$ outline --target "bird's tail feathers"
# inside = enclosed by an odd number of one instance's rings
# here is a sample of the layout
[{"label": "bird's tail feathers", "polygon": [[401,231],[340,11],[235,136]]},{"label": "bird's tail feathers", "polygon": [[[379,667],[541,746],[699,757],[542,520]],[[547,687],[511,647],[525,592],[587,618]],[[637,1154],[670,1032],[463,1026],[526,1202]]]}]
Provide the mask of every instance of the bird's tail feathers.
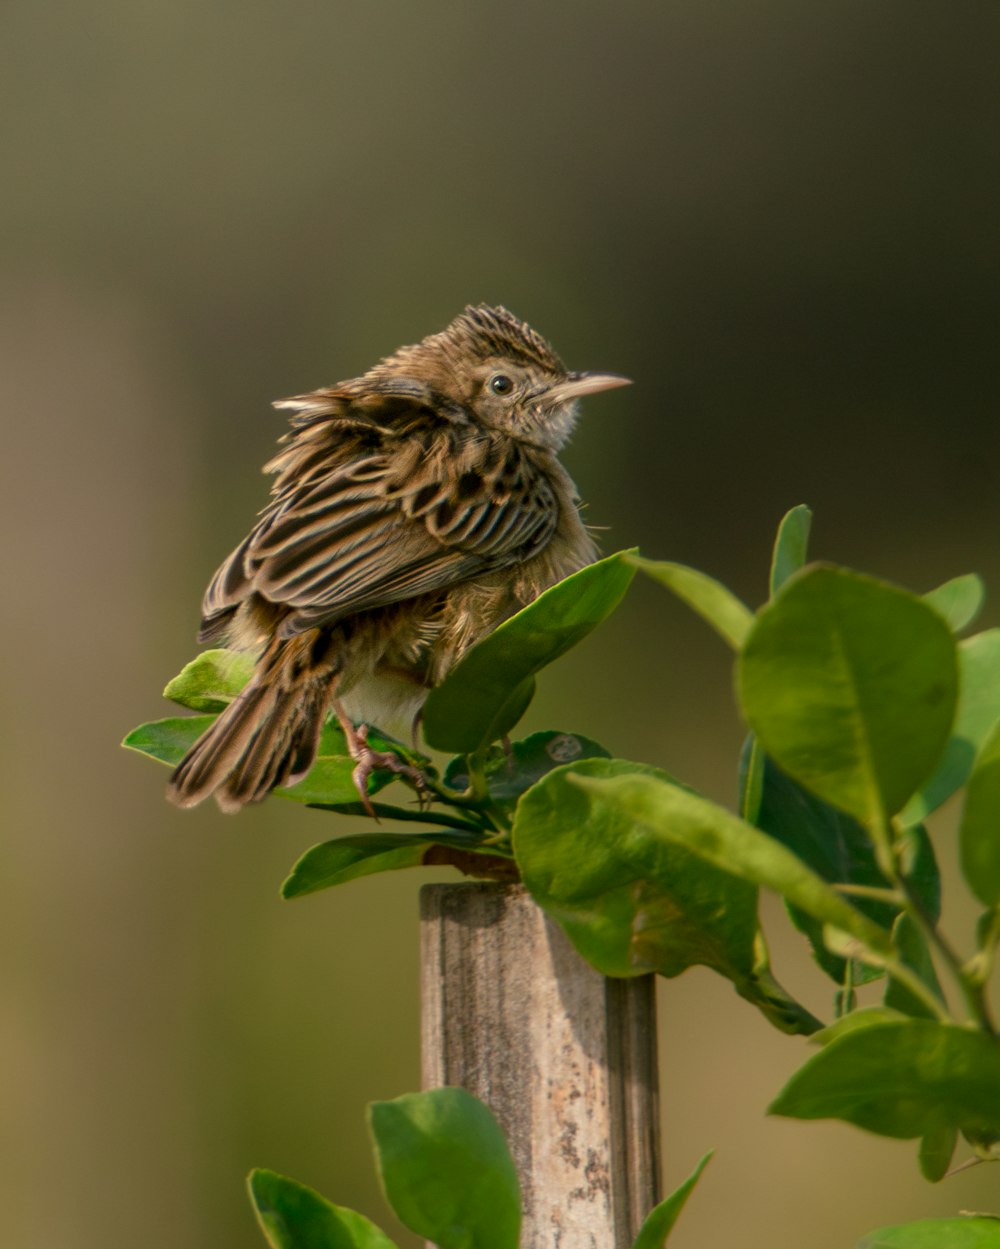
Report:
[{"label": "bird's tail feathers", "polygon": [[336,685],[337,670],[328,663],[308,664],[311,639],[302,634],[292,639],[272,642],[261,658],[253,678],[190,749],[172,774],[166,796],[179,807],[193,807],[212,794],[222,810],[233,813],[248,803],[260,801],[276,787],[293,784],[306,774],[314,761],[326,711]]}]

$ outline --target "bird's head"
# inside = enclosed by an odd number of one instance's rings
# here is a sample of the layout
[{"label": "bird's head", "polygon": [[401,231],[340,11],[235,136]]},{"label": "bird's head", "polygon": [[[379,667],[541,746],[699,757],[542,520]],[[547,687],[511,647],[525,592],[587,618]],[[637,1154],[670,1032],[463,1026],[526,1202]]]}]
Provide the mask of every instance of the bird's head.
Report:
[{"label": "bird's head", "polygon": [[411,378],[419,380],[469,419],[556,452],[568,440],[577,419],[577,400],[585,395],[629,384],[629,379],[614,374],[569,372],[548,343],[533,329],[501,306],[470,305],[444,329],[415,345],[401,349],[372,370],[386,380]]}]

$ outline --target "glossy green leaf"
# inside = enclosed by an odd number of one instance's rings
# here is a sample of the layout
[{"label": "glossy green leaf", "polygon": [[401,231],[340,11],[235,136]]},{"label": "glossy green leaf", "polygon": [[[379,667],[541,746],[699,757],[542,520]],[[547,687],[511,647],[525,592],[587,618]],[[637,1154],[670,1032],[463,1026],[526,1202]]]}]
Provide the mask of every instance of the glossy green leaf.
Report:
[{"label": "glossy green leaf", "polygon": [[[401,822],[437,825],[483,835],[484,827],[463,816],[456,815],[454,809],[443,811],[437,807],[423,808],[418,805],[403,807],[375,801],[371,803],[375,818]],[[355,795],[354,800],[334,803],[309,803],[311,809],[371,819],[371,814]],[[489,831],[494,831],[491,824]]]},{"label": "glossy green leaf", "polygon": [[633,1249],[663,1249],[678,1218],[706,1166],[713,1156],[713,1151],[709,1151],[703,1156],[690,1176],[672,1193],[652,1210],[645,1220],[633,1245]]},{"label": "glossy green leaf", "polygon": [[849,1032],[863,1028],[878,1026],[888,1022],[903,1022],[907,1016],[891,1008],[884,1006],[872,1006],[851,1011],[811,1036],[810,1041],[815,1044],[826,1045]]},{"label": "glossy green leaf", "polygon": [[765,768],[768,760],[754,734],[750,734],[746,739],[740,756],[738,786],[740,816],[749,823],[758,825],[763,795]]},{"label": "glossy green leaf", "polygon": [[537,902],[560,923],[580,953],[605,975],[632,976],[654,971],[672,978],[696,963],[705,964],[736,981],[753,973],[757,927],[757,890],[726,872],[711,868],[685,848],[659,838],[597,789],[583,787],[604,785],[618,776],[640,776],[672,791],[676,786],[664,772],[630,761],[592,759],[551,773],[520,799],[513,829],[513,850],[525,884]]},{"label": "glossy green leaf", "polygon": [[522,797],[515,815],[513,849],[525,883],[539,904],[560,923],[579,952],[603,974],[626,977],[653,971],[672,978],[696,963],[709,966],[731,980],[739,993],[761,1010],[773,1025],[789,1033],[809,1033],[820,1024],[779,986],[771,974],[756,912],[756,890],[719,866],[713,867],[684,847],[637,823],[631,812],[606,799],[598,786],[615,778],[642,777],[673,791],[678,783],[652,767],[622,760],[591,759],[553,772]]},{"label": "glossy green leaf", "polygon": [[959,832],[961,864],[965,879],[975,896],[990,909],[1000,903],[1000,720],[987,737],[977,757],[968,784]]},{"label": "glossy green leaf", "polygon": [[441,1249],[518,1249],[521,1212],[520,1190],[514,1165],[501,1130],[485,1105],[460,1088],[440,1088],[369,1105],[369,1122],[376,1149],[376,1158],[385,1194],[398,1218],[416,1234],[434,1242]]},{"label": "glossy green leaf", "polygon": [[932,1184],[943,1180],[948,1172],[958,1139],[958,1131],[951,1125],[932,1129],[922,1136],[918,1157],[921,1174]]},{"label": "glossy green leaf", "polygon": [[260,1226],[272,1249],[396,1249],[395,1244],[377,1226],[355,1211],[333,1204],[308,1187],[269,1170],[255,1169],[248,1178],[250,1197]]},{"label": "glossy green leaf", "polygon": [[[791,850],[803,863],[830,884],[887,888],[889,884],[877,866],[873,843],[864,828],[850,816],[812,794],[780,770],[771,759],[765,762],[757,825]],[[902,834],[906,849],[907,870],[919,898],[927,914],[936,918],[940,905],[940,880],[932,845],[922,825]],[[793,906],[789,908],[792,920],[809,938],[816,961],[837,984],[844,984],[848,972],[844,959],[832,953],[823,939],[823,922]],[[854,897],[851,904],[887,931],[891,929],[903,906]],[[849,978],[857,986],[882,976],[883,970],[854,962]]]},{"label": "glossy green leaf", "polygon": [[[349,801],[357,798],[358,791],[353,780],[354,761],[344,755],[330,757],[318,756],[307,776],[293,787],[275,789],[275,795],[309,805],[332,804]],[[389,784],[394,776],[384,770],[372,773],[368,783],[369,792],[374,793]]]},{"label": "glossy green leaf", "polygon": [[[787,512],[780,523],[773,550],[769,584],[772,597],[778,592],[791,575],[805,565],[813,512],[805,505],[799,505]],[[740,760],[739,792],[740,796],[739,815],[750,823],[757,824],[763,797],[764,774],[767,761],[765,753],[754,735],[750,734],[745,743]]]},{"label": "glossy green leaf", "polygon": [[187,751],[216,718],[213,714],[198,716],[171,717],[143,724],[134,729],[124,738],[122,745],[157,761],[173,767],[180,763]]},{"label": "glossy green leaf", "polygon": [[940,757],[951,730],[957,694],[957,663],[954,639],[943,619],[920,599],[883,582],[842,569],[815,565],[795,575],[760,613],[740,656],[738,682],[744,714],[768,755],[809,790],[868,826],[882,828],[928,777]]},{"label": "glossy green leaf", "polygon": [[920,1220],[904,1224],[878,1229],[869,1233],[858,1242],[857,1249],[1000,1249],[1000,1218],[976,1215]]},{"label": "glossy green leaf", "polygon": [[[310,770],[302,780],[293,786],[279,788],[274,791],[275,795],[309,805],[351,802],[359,799],[353,776],[355,763],[349,756],[343,731],[335,721],[328,721],[324,726],[319,740],[317,756]],[[429,761],[422,755],[371,729],[368,734],[368,743],[376,751],[394,752],[407,762],[418,767]],[[395,779],[392,772],[380,769],[372,773],[368,782],[368,792],[373,794],[383,789]]]},{"label": "glossy green leaf", "polygon": [[904,824],[912,825],[920,822],[966,783],[972,770],[977,753],[991,730],[1000,718],[1000,629],[991,629],[963,640],[958,645],[959,671],[959,696],[954,727],[941,759],[931,776],[907,804],[900,817]]},{"label": "glossy green leaf", "polygon": [[[374,750],[382,752],[392,752],[407,763],[417,767],[423,767],[430,764],[430,758],[420,751],[382,732],[374,726],[368,725],[367,730],[367,742]],[[334,718],[328,718],[322,730],[318,745],[318,757],[343,757],[347,755],[347,748],[343,730]]]},{"label": "glossy green leaf", "polygon": [[[306,777],[294,786],[275,790],[275,795],[313,805],[357,802],[358,794],[353,779],[354,762],[348,757],[342,730],[335,723],[328,723],[323,729],[316,761]],[[122,745],[165,764],[176,766],[190,748],[215,719],[212,715],[167,718],[142,725],[127,735]],[[375,750],[393,750],[418,767],[427,758],[373,732],[368,740]],[[369,791],[376,792],[394,780],[392,772],[380,769],[370,776]]]},{"label": "glossy green leaf", "polygon": [[423,708],[422,729],[429,744],[439,749],[460,754],[472,754],[506,735],[524,713],[533,693],[535,674],[580,642],[618,606],[636,572],[628,558],[630,552],[619,552],[586,567],[554,585],[466,653],[457,666],[429,696]]},{"label": "glossy green leaf", "polygon": [[172,679],[163,691],[164,697],[184,707],[198,712],[220,713],[248,682],[255,666],[255,658],[251,652],[222,649],[213,649],[201,653],[184,667],[179,675]]},{"label": "glossy green leaf", "polygon": [[[652,775],[626,774],[597,777],[575,769],[565,773],[566,782],[584,790],[603,818],[606,810],[624,827],[613,853],[630,854],[640,870],[644,859],[654,859],[664,845],[681,846],[724,872],[777,891],[795,905],[880,953],[891,953],[890,935],[826,884],[794,854],[772,838],[708,800]],[[515,856],[520,858],[515,823]],[[521,801],[523,806],[537,790]]]},{"label": "glossy green leaf", "polygon": [[[498,745],[491,747],[485,759],[484,768],[487,786],[491,800],[510,808],[522,794],[549,772],[566,764],[592,758],[611,758],[610,753],[604,747],[584,736],[551,730],[544,730],[514,742],[506,749]],[[448,765],[444,777],[446,785],[461,792],[469,785],[468,756],[456,756]]]},{"label": "glossy green leaf", "polygon": [[393,833],[385,832],[341,837],[310,848],[296,863],[282,886],[282,897],[289,899],[306,895],[369,875],[422,865],[429,845],[440,845],[472,853],[483,852],[482,837],[472,834],[439,832],[429,833]]},{"label": "glossy green leaf", "polygon": [[[356,799],[358,792],[353,779],[354,761],[345,756],[318,756],[309,772],[302,781],[291,787],[275,789],[274,795],[312,806],[341,804]],[[386,770],[376,770],[370,776],[368,782],[368,792],[373,795],[395,780],[394,774]]]},{"label": "glossy green leaf", "polygon": [[805,565],[812,519],[811,509],[802,503],[788,511],[780,523],[773,551],[769,583],[771,596],[775,595],[792,575]]},{"label": "glossy green leaf", "polygon": [[287,899],[303,896],[368,875],[421,865],[428,843],[415,834],[374,833],[340,838],[312,847],[296,863],[281,889],[282,896]]},{"label": "glossy green leaf", "polygon": [[695,569],[674,562],[653,560],[634,555],[630,561],[635,567],[670,590],[700,616],[735,650],[740,649],[753,621],[753,613],[730,590],[713,578]]},{"label": "glossy green leaf", "polygon": [[966,574],[954,578],[923,595],[923,600],[937,611],[946,621],[953,632],[959,632],[973,622],[982,609],[985,599],[985,586],[977,574]]},{"label": "glossy green leaf", "polygon": [[830,1043],[798,1070],[768,1109],[770,1113],[801,1119],[837,1118],[884,1136],[903,1138],[926,1136],[948,1127],[983,1135],[1000,1131],[1000,1043],[980,1031],[925,1019],[909,1019],[851,1031]]}]

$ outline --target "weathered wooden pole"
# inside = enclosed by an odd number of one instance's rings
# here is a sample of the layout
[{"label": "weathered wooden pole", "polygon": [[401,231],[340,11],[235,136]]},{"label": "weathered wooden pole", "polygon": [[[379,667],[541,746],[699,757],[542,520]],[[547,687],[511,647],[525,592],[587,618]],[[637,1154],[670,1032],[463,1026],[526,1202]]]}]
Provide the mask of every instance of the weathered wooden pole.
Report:
[{"label": "weathered wooden pole", "polygon": [[507,1136],[521,1181],[524,1205],[521,1249],[629,1249],[644,1217],[660,1197],[654,977],[612,981],[596,972],[574,950],[558,926],[544,915],[520,884],[464,883],[426,886],[421,891],[424,1086],[459,1085],[488,1103]]}]

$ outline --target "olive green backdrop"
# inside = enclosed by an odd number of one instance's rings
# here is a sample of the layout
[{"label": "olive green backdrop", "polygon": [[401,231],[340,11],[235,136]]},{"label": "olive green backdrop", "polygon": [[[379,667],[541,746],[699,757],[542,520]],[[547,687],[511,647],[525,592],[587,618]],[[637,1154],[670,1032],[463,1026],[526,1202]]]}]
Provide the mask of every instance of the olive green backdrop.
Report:
[{"label": "olive green backdrop", "polygon": [[[291,905],[277,900],[278,883],[301,849],[346,826],[278,801],[235,818],[166,808],[161,769],[116,747],[133,724],[168,713],[159,689],[192,654],[201,587],[265,498],[259,470],[283,424],[268,401],[361,372],[381,354],[443,326],[467,301],[503,301],[549,336],[571,366],[627,372],[636,386],[591,400],[567,459],[609,549],[629,545],[711,570],[756,604],[763,597],[771,532],[787,506],[815,506],[815,552],[922,589],[972,567],[1000,586],[997,380],[1000,10],[988,0],[662,0],[367,1],[6,0],[0,19],[3,192],[0,196],[3,594],[3,962],[4,1242],[33,1249],[232,1249],[259,1244],[241,1184],[255,1163],[289,1173],[393,1226],[371,1179],[363,1105],[418,1085],[416,875],[365,881]],[[667,1179],[674,1184],[711,1144],[720,1151],[677,1232],[677,1245],[844,1249],[873,1224],[999,1204],[988,1167],[932,1189],[917,1178],[913,1146],[873,1140],[845,1126],[764,1120],[763,1107],[807,1050],[774,1032],[708,972],[661,985]],[[731,800],[739,739],[725,649],[661,591],[640,585],[614,620],[545,679],[527,726],[577,729]],[[781,974],[824,1014],[829,991],[797,950],[783,951],[781,912],[769,903]]]}]

